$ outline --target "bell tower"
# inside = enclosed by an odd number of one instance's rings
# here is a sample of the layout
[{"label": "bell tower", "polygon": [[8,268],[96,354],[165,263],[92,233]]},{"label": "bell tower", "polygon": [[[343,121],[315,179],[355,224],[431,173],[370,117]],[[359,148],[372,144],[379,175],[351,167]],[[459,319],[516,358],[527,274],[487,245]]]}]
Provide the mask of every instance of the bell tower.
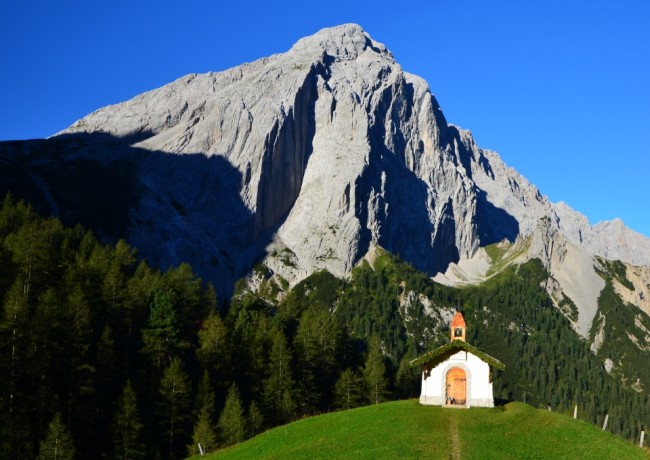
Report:
[{"label": "bell tower", "polygon": [[466,324],[462,315],[458,310],[454,316],[451,323],[451,340],[457,340],[466,341]]}]

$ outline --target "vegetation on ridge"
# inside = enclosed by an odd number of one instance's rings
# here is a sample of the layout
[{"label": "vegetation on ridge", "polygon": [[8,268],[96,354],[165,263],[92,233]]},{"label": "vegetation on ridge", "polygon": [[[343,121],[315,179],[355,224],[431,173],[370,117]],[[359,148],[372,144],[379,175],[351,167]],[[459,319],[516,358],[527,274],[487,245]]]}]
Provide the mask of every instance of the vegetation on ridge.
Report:
[{"label": "vegetation on ridge", "polygon": [[626,304],[616,293],[614,286],[614,279],[629,288],[632,284],[625,277],[625,267],[620,261],[608,262],[602,260],[604,269],[599,271],[600,276],[605,280],[605,285],[598,299],[598,311],[592,325],[591,334],[591,341],[596,340],[596,336],[601,333],[599,346],[596,353],[602,361],[609,360],[612,366],[611,373],[619,380],[623,381],[627,385],[640,391],[650,389],[650,368],[647,364],[650,347],[650,316],[640,309],[630,304]]},{"label": "vegetation on ridge", "polygon": [[495,409],[477,408],[466,410],[457,410],[421,405],[416,400],[405,400],[304,419],[285,426],[274,429],[244,443],[219,452],[211,456],[194,458],[219,459],[291,459],[314,458],[332,459],[341,458],[369,459],[382,458],[426,458],[441,459],[456,458],[471,459],[570,458],[608,459],[614,458],[639,459],[650,458],[647,450],[640,449],[589,424],[563,415],[533,408],[522,403],[513,403]]}]

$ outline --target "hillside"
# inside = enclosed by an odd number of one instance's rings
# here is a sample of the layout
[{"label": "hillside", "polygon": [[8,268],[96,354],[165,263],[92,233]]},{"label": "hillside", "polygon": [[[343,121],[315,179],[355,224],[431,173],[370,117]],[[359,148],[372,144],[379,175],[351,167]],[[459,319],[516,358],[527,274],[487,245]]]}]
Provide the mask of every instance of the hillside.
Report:
[{"label": "hillside", "polygon": [[212,455],[197,458],[225,460],[230,459],[259,459],[346,458],[365,459],[388,458],[481,459],[559,458],[620,459],[650,459],[650,453],[582,421],[561,414],[535,409],[523,403],[512,403],[493,409],[452,410],[420,405],[415,400],[404,400],[309,418],[271,430],[243,443]]}]

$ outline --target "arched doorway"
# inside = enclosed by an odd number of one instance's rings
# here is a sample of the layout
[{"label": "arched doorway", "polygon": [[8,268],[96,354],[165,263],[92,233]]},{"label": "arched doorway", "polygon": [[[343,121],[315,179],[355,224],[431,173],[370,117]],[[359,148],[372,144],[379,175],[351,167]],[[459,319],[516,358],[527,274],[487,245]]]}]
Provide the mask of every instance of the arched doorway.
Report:
[{"label": "arched doorway", "polygon": [[466,405],[466,374],[464,370],[460,368],[453,368],[447,373],[446,384],[446,405]]}]

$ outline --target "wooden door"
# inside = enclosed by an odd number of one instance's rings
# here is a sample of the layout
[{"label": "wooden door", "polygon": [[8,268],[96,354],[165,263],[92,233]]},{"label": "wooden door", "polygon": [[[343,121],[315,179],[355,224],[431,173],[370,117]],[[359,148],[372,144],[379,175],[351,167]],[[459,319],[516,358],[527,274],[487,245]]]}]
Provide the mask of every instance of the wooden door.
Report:
[{"label": "wooden door", "polygon": [[448,372],[446,381],[447,395],[447,404],[456,405],[465,405],[466,401],[466,375],[463,369],[457,368],[453,368]]}]

